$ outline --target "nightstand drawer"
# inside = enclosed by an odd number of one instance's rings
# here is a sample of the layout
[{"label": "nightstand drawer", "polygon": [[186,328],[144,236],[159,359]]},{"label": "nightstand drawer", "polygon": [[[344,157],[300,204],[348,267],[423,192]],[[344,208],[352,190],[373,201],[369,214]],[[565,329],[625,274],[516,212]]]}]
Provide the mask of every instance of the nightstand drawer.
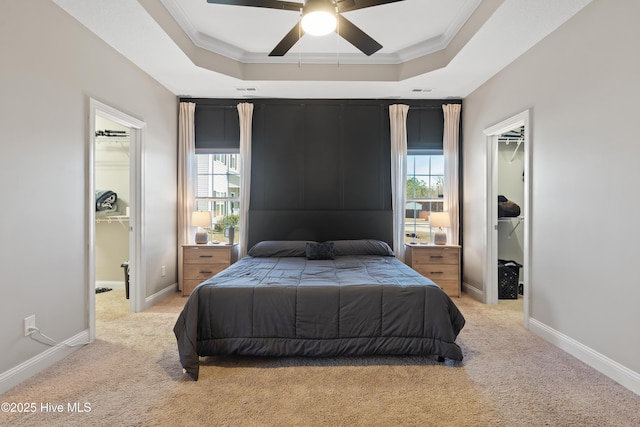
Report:
[{"label": "nightstand drawer", "polygon": [[455,281],[449,280],[434,280],[434,281],[438,286],[442,288],[444,292],[448,294],[450,296],[459,296],[459,283],[456,279]]},{"label": "nightstand drawer", "polygon": [[200,280],[185,279],[184,281],[183,279],[183,291],[182,291],[184,296],[190,295],[191,293],[202,281]]},{"label": "nightstand drawer", "polygon": [[190,247],[184,249],[184,264],[211,264],[212,262],[225,263],[228,265],[230,262],[230,251],[224,247],[220,248],[206,247],[198,248],[200,247]]},{"label": "nightstand drawer", "polygon": [[209,264],[184,264],[183,275],[184,279],[195,279],[203,281],[211,277],[224,269],[230,265],[227,263],[223,263],[213,262]]},{"label": "nightstand drawer", "polygon": [[416,266],[424,264],[452,264],[459,265],[459,251],[454,248],[450,249],[446,248],[430,248],[427,250],[417,250],[413,252],[413,264]]},{"label": "nightstand drawer", "polygon": [[432,280],[437,282],[439,278],[442,279],[442,278],[449,279],[457,281],[459,273],[459,268],[458,264],[442,264],[438,265],[434,264],[416,265],[414,264],[413,268],[418,272]]}]

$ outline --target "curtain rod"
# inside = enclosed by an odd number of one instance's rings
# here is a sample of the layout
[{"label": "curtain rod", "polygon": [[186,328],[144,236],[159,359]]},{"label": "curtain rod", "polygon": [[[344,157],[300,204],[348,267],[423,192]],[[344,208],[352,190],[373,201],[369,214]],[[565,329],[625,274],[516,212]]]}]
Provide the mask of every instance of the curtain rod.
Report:
[{"label": "curtain rod", "polygon": [[442,109],[442,106],[448,104],[440,104],[442,105],[434,106],[413,106],[409,105],[409,111],[414,110],[421,110],[438,109]]},{"label": "curtain rod", "polygon": [[[188,101],[193,102],[198,105],[215,108],[226,109],[236,109],[238,104],[243,103],[238,100],[237,104],[231,105],[217,104],[199,103],[196,101]],[[445,102],[437,105],[415,105],[403,104],[405,105],[409,105],[409,108],[414,110],[441,109],[443,105],[449,105]],[[371,100],[373,104],[377,101],[378,104],[387,106],[397,104],[402,104],[401,100],[395,103],[391,102],[388,104],[382,100]],[[264,103],[263,100],[257,99],[252,99],[250,100],[242,101],[244,102],[257,104]],[[309,101],[342,101],[340,100],[333,100],[315,99]],[[306,105],[305,101],[309,100],[300,100],[300,102],[295,102],[295,104]],[[450,104],[461,104],[461,102],[453,102]],[[350,104],[353,105],[358,105],[356,104]]]},{"label": "curtain rod", "polygon": [[[237,107],[237,105],[224,105],[206,104],[200,104],[200,106],[204,107],[204,106],[222,109],[236,109]],[[196,108],[198,104],[199,103],[196,103]]]}]

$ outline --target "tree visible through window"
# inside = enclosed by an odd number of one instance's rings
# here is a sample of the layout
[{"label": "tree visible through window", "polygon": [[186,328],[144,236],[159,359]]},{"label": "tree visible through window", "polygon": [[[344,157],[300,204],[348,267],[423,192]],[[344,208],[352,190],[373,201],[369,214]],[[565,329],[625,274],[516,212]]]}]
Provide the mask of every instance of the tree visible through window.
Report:
[{"label": "tree visible through window", "polygon": [[196,183],[196,211],[210,211],[212,215],[212,224],[209,228],[209,241],[227,242],[228,227],[232,226],[236,228],[235,237],[237,243],[238,237],[240,206],[240,186],[239,153],[203,152],[197,152],[196,157],[197,178]]},{"label": "tree visible through window", "polygon": [[405,222],[405,243],[433,243],[433,235],[435,231],[431,228],[429,220],[430,212],[443,212],[444,170],[444,157],[441,150],[409,150],[407,157],[407,168]]}]

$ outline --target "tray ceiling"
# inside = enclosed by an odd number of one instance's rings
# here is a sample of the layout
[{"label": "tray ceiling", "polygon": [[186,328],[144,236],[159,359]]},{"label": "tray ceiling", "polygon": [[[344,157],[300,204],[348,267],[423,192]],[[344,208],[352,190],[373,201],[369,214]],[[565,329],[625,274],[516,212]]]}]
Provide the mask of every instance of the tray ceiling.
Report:
[{"label": "tray ceiling", "polygon": [[371,56],[366,56],[334,33],[320,37],[304,35],[284,57],[269,57],[268,53],[296,23],[300,17],[298,12],[251,7],[211,4],[204,0],[146,0],[114,2],[110,0],[52,0],[119,52],[177,95],[198,97],[369,98],[463,98],[587,5],[591,0],[406,0],[345,13],[344,16],[384,46]]}]

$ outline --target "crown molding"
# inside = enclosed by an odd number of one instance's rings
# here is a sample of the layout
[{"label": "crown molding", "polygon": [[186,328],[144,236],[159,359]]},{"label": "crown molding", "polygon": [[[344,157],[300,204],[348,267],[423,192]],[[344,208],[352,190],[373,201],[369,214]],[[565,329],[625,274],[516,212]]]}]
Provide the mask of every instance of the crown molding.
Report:
[{"label": "crown molding", "polygon": [[196,47],[221,55],[238,62],[252,64],[272,63],[277,64],[289,63],[322,64],[335,64],[337,60],[341,63],[359,65],[373,64],[388,65],[396,65],[422,57],[446,48],[480,4],[482,0],[474,0],[460,9],[445,31],[440,35],[426,39],[393,53],[379,53],[369,57],[359,53],[303,53],[278,57],[269,57],[267,52],[251,52],[234,45],[210,36],[198,30],[190,20],[178,0],[161,0],[161,2],[178,25]]}]

